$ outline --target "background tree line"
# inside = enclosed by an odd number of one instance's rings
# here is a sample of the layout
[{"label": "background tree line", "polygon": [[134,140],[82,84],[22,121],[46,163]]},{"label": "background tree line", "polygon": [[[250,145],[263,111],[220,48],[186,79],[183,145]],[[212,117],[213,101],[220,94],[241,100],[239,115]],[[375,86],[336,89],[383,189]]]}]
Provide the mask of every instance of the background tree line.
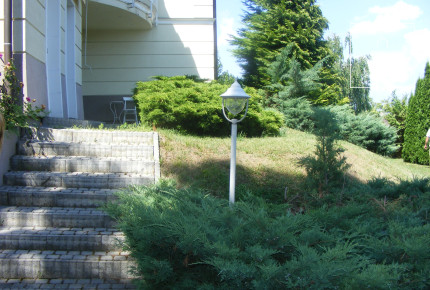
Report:
[{"label": "background tree line", "polygon": [[[244,0],[246,11],[243,17],[244,28],[240,29],[231,42],[236,47],[233,51],[243,71],[242,83],[247,86],[257,88],[263,97],[263,102],[266,107],[272,107],[284,113],[287,126],[302,130],[310,130],[314,125],[311,119],[311,106],[336,106],[348,104],[355,115],[365,114],[357,118],[345,116],[346,109],[331,109],[343,115],[340,119],[350,123],[339,127],[350,127],[348,141],[354,140],[358,143],[374,143],[365,148],[374,147],[376,143],[385,142],[391,149],[382,151],[396,157],[402,156],[405,161],[425,164],[429,163],[428,153],[423,150],[425,132],[430,126],[427,115],[430,111],[429,96],[429,71],[427,63],[424,79],[418,80],[415,93],[410,96],[397,96],[395,90],[388,99],[379,104],[373,104],[370,98],[370,72],[368,62],[371,56],[352,57],[353,45],[351,35],[347,35],[343,42],[337,34],[324,39],[324,33],[328,28],[329,24],[315,0],[294,1],[280,0]],[[389,125],[395,132],[394,142],[392,133],[387,133],[381,122]],[[230,76],[228,72],[224,72],[223,77]],[[397,144],[397,149],[393,150],[393,144]],[[383,132],[377,135],[378,130]]]}]

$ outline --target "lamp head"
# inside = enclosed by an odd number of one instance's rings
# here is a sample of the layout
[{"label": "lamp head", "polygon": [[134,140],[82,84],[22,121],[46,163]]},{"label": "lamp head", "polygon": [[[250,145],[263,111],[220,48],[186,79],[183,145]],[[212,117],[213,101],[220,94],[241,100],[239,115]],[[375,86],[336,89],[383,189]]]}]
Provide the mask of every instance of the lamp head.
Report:
[{"label": "lamp head", "polygon": [[223,103],[227,109],[231,114],[236,115],[240,113],[244,108],[248,101],[250,97],[242,88],[236,80],[229,89],[224,93],[220,96],[222,97],[224,102]]}]

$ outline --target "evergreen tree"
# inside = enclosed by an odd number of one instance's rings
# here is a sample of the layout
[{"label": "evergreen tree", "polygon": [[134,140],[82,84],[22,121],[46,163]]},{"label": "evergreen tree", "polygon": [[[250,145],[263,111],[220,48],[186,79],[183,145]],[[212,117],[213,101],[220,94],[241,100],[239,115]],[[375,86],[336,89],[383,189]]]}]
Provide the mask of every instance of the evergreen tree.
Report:
[{"label": "evergreen tree", "polygon": [[[369,56],[355,58],[350,55],[345,61],[344,48],[348,46],[352,54],[353,50],[351,37],[349,34],[345,39],[345,46],[342,46],[338,36],[334,35],[333,37],[328,38],[327,44],[331,52],[329,57],[331,61],[327,62],[332,64],[330,72],[332,73],[336,82],[334,83],[340,87],[335,89],[337,89],[339,94],[340,94],[338,104],[342,104],[349,103],[357,114],[371,109],[370,90],[367,88],[370,87],[370,72],[368,64]],[[320,99],[325,99],[327,98],[321,95]]]},{"label": "evergreen tree", "polygon": [[398,134],[397,143],[399,145],[399,149],[395,156],[396,157],[401,157],[401,154],[404,141],[404,134],[407,114],[408,104],[408,98],[405,94],[401,99],[397,96],[395,91],[393,90],[391,98],[383,103],[382,109],[385,114],[384,118],[391,126],[397,129],[397,136]]},{"label": "evergreen tree", "polygon": [[293,45],[292,50],[302,69],[306,70],[311,68],[328,54],[328,50],[323,39],[323,31],[328,28],[328,20],[324,18],[320,9],[315,0],[292,1],[282,0],[243,0],[246,6],[248,11],[243,18],[243,22],[246,26],[237,33],[240,35],[232,40],[232,44],[236,46],[234,53],[239,59],[244,73],[244,85],[260,88],[270,84],[270,77],[267,72],[269,65],[275,60],[281,49],[292,43]]},{"label": "evergreen tree", "polygon": [[318,74],[322,67],[322,61],[319,62],[311,68],[304,71],[296,57],[297,56],[292,55],[293,45],[288,45],[287,47],[281,50],[281,52],[276,59],[270,66],[268,70],[268,73],[271,79],[272,84],[266,87],[271,94],[278,95],[275,97],[283,101],[290,99],[299,98],[303,97],[309,100],[314,100],[318,95],[321,85],[319,82],[319,76]]},{"label": "evergreen tree", "polygon": [[429,164],[429,153],[423,149],[425,135],[430,126],[430,64],[427,62],[425,70],[425,74],[423,79],[418,79],[414,95],[411,96],[408,107],[404,137],[404,144],[402,154],[403,159],[408,162],[423,164]]},{"label": "evergreen tree", "polygon": [[336,142],[338,138],[338,133],[339,129],[334,114],[328,110],[319,108],[314,111],[315,126],[316,125],[314,130],[317,140],[315,155],[305,157],[300,160],[300,164],[304,167],[307,173],[307,182],[315,189],[316,189],[320,197],[330,192],[332,188],[340,185],[349,166],[346,162],[346,157],[340,155],[344,150],[337,146]]}]

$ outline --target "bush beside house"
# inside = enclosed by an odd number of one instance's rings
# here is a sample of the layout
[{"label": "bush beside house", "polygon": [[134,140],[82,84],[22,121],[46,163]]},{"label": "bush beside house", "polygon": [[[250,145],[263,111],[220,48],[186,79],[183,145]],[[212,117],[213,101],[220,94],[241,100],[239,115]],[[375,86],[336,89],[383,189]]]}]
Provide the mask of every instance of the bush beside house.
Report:
[{"label": "bush beside house", "polygon": [[[148,82],[138,82],[134,93],[134,98],[136,101],[141,121],[153,125],[177,130],[183,133],[210,136],[227,136],[230,132],[230,128],[227,124],[222,112],[222,100],[220,95],[226,91],[229,86],[213,82],[206,83],[200,81],[196,81],[184,76],[178,76],[176,77],[158,77],[156,80]],[[281,127],[283,126],[283,118],[281,113],[271,109],[263,109],[261,102],[261,96],[257,94],[256,90],[252,88],[245,88],[245,90],[251,97],[249,103],[248,113],[245,120],[237,129],[248,137],[267,135],[278,135]]]}]

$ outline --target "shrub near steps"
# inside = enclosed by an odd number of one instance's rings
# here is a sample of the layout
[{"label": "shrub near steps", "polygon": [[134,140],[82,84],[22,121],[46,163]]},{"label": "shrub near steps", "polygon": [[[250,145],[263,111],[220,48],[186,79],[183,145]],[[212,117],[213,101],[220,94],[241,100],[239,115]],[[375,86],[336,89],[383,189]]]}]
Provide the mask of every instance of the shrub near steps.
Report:
[{"label": "shrub near steps", "polygon": [[136,184],[152,184],[160,177],[159,160],[158,135],[153,133],[41,128],[33,131],[33,139],[19,140],[17,154],[11,158],[12,171],[4,175],[5,185],[0,188],[0,288],[14,287],[21,288],[48,287],[52,288],[81,287],[87,289],[110,288],[132,288],[131,279],[136,277],[129,270],[134,265],[127,252],[123,252],[120,243],[124,238],[123,234],[114,228],[114,223],[107,214],[97,209],[98,206],[114,198],[113,193],[121,188]]}]

